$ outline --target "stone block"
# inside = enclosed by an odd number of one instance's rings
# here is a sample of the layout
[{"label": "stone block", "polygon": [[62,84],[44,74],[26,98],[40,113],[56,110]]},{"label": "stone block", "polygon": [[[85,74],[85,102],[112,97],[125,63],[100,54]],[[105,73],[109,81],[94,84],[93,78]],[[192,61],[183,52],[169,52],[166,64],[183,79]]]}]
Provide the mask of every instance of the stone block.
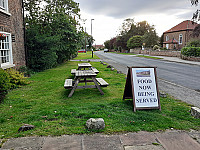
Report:
[{"label": "stone block", "polygon": [[107,68],[112,68],[112,66],[111,65],[107,65]]},{"label": "stone block", "polygon": [[191,115],[195,117],[196,118],[200,118],[200,109],[196,107],[191,107]]},{"label": "stone block", "polygon": [[167,94],[161,91],[159,93],[160,97],[165,98],[167,97]]},{"label": "stone block", "polygon": [[105,123],[103,118],[99,118],[93,119],[95,118],[89,118],[91,119],[87,120],[86,125],[88,129],[98,130],[106,128],[105,127]]}]

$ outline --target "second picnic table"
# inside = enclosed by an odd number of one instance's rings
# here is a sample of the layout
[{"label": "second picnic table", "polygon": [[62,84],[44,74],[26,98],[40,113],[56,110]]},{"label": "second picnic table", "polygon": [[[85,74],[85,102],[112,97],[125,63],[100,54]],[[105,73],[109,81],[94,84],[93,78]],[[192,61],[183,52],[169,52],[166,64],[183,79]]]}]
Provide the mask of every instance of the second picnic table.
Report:
[{"label": "second picnic table", "polygon": [[[65,82],[64,87],[67,89],[72,89],[68,97],[71,97],[76,89],[89,88],[98,88],[98,89],[102,95],[104,94],[100,86],[101,86],[105,87],[109,85],[104,79],[100,78],[96,78],[97,74],[99,72],[95,67],[94,69],[90,63],[80,63],[82,64],[78,64],[78,70],[74,69],[71,70],[71,73],[74,74],[75,78],[74,79],[74,83],[72,79],[66,79]],[[85,82],[85,86],[78,86],[79,82],[80,84],[81,82]],[[87,82],[92,82],[95,84],[93,85],[87,85]],[[85,70],[87,67],[90,70]],[[80,70],[83,68],[84,70]]]}]

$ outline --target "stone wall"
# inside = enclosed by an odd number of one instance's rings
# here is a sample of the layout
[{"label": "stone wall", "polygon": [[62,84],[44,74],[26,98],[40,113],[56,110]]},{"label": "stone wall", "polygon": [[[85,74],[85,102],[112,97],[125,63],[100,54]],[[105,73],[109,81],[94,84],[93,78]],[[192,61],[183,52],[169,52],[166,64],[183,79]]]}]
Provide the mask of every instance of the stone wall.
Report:
[{"label": "stone wall", "polygon": [[200,62],[200,57],[189,57],[182,55],[181,54],[181,59],[186,60],[193,61]]},{"label": "stone wall", "polygon": [[143,54],[155,56],[161,56],[176,57],[180,57],[181,55],[181,51],[177,51],[163,50],[158,51],[156,50],[157,51],[149,50],[143,50],[135,49],[133,53],[136,54]]}]

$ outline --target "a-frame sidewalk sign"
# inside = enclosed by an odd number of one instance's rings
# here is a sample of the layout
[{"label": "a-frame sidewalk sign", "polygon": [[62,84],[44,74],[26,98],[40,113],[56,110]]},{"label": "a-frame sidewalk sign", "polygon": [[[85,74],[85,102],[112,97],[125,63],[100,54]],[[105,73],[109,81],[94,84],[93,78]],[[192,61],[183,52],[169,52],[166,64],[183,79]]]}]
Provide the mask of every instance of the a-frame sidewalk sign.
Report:
[{"label": "a-frame sidewalk sign", "polygon": [[158,86],[157,81],[156,67],[127,67],[129,68],[128,71],[125,88],[124,91],[123,100],[128,99],[133,99],[133,109],[135,113],[137,111],[135,110],[144,109],[157,109],[161,110],[159,94]]}]

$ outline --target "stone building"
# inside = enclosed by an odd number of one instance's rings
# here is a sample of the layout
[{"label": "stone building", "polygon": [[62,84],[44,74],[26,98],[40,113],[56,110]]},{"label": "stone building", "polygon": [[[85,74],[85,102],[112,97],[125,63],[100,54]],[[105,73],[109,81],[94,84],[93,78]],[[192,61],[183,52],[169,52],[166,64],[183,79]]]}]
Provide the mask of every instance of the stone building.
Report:
[{"label": "stone building", "polygon": [[180,49],[184,47],[193,37],[190,35],[192,35],[193,31],[198,24],[189,20],[185,20],[187,21],[184,21],[170,29],[163,33],[164,42],[163,43],[163,47],[169,49]]},{"label": "stone building", "polygon": [[13,67],[17,67],[26,65],[25,57],[24,38],[23,8],[23,0],[0,0],[0,67],[4,69],[10,68]]}]

